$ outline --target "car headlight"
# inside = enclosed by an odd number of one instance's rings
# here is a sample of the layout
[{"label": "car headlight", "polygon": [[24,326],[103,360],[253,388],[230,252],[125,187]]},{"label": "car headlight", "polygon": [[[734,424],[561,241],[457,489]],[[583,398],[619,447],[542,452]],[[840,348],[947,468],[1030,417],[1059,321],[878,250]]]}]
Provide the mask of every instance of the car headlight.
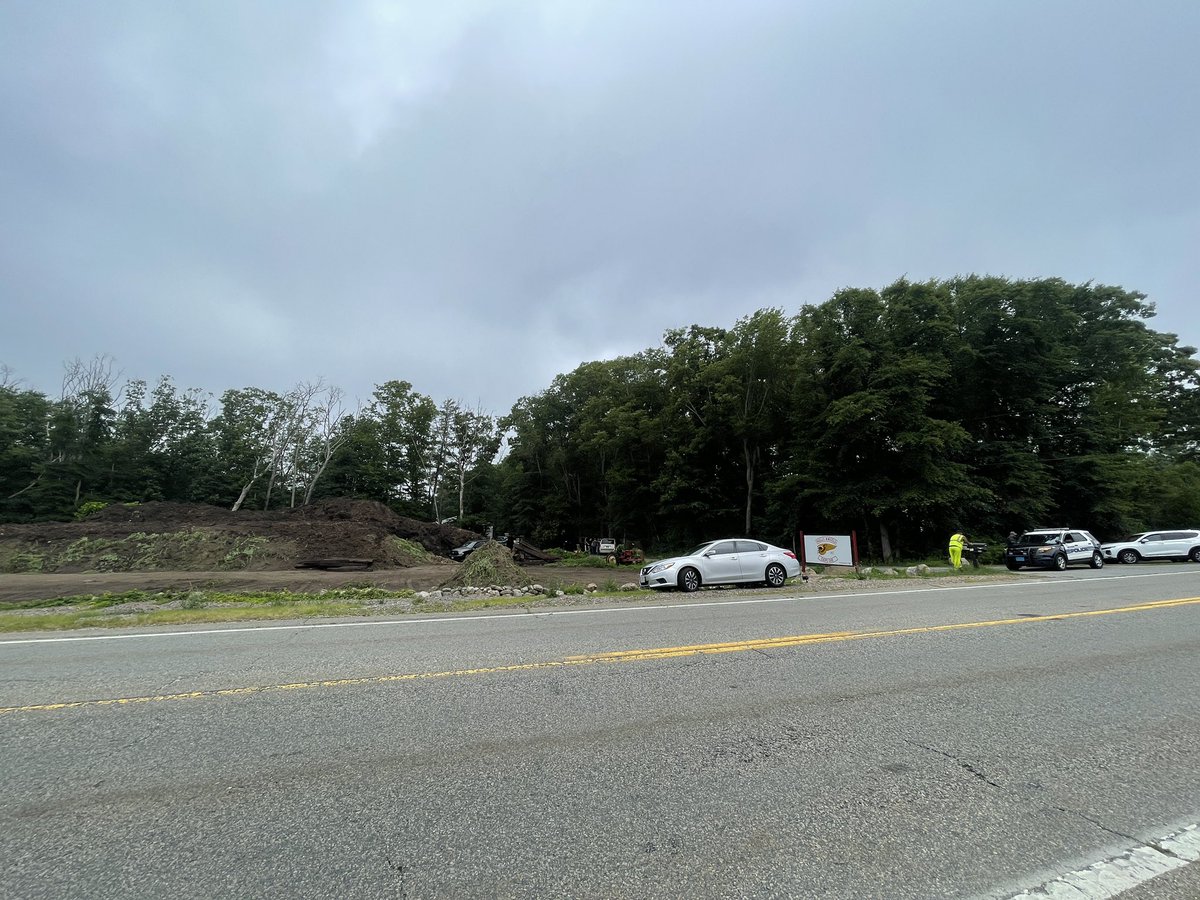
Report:
[{"label": "car headlight", "polygon": [[1043,553],[1052,551],[1053,547],[1049,545],[1045,545],[1037,548],[1037,552],[1041,552]]},{"label": "car headlight", "polygon": [[661,563],[653,565],[649,570],[647,574],[652,574],[668,570],[674,567],[675,563],[671,562],[666,563]]}]

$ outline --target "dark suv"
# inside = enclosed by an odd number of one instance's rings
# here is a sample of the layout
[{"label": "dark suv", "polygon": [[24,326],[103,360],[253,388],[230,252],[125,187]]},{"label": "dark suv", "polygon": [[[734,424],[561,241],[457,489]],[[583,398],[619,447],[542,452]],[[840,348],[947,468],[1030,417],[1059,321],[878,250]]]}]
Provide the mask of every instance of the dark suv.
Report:
[{"label": "dark suv", "polygon": [[1011,571],[1026,567],[1051,568],[1061,571],[1071,564],[1085,563],[1094,569],[1103,568],[1104,560],[1100,542],[1089,532],[1078,529],[1056,528],[1044,528],[1024,533],[1005,550],[1005,564]]},{"label": "dark suv", "polygon": [[485,540],[474,540],[449,551],[450,557],[457,561],[465,560],[465,558],[488,542]]}]

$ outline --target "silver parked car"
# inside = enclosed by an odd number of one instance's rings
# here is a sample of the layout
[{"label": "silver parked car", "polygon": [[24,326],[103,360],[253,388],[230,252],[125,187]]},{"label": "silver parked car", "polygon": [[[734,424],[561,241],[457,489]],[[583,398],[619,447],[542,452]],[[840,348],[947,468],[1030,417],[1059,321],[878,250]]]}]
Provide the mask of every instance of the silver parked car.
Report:
[{"label": "silver parked car", "polygon": [[703,543],[684,555],[651,563],[641,569],[640,586],[644,588],[677,589],[693,593],[703,585],[758,583],[780,588],[788,578],[800,576],[800,563],[792,551],[758,541],[747,539],[724,539]]},{"label": "silver parked car", "polygon": [[1107,559],[1114,559],[1125,564],[1132,564],[1144,560],[1159,559],[1200,562],[1200,529],[1147,532],[1133,535],[1122,541],[1106,543],[1102,545],[1101,549]]}]

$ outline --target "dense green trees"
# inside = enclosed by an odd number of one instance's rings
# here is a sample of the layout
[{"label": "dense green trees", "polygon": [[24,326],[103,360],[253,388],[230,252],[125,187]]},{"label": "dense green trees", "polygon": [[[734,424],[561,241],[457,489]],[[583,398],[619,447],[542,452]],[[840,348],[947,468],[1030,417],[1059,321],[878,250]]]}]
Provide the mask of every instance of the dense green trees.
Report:
[{"label": "dense green trees", "polygon": [[696,325],[667,332],[662,348],[628,358],[584,364],[537,396],[522,399],[509,417],[510,451],[499,464],[505,496],[496,511],[547,542],[603,532],[677,546],[708,535],[747,533],[790,544],[796,530],[858,529],[866,552],[879,557],[937,549],[955,528],[996,536],[1040,522],[1077,524],[1105,534],[1200,521],[1200,499],[1195,480],[1200,407],[1195,350],[1145,326],[1154,311],[1142,295],[1106,286],[970,277],[918,284],[902,280],[880,291],[847,289],[789,319],[777,310],[762,310],[727,329]]},{"label": "dense green trees", "polygon": [[940,547],[951,529],[996,536],[1037,523],[1078,524],[1102,534],[1200,523],[1200,395],[1195,350],[1147,326],[1154,310],[1142,295],[1108,286],[972,277],[924,283],[898,282],[881,290],[846,289],[791,316],[778,309],[762,309],[727,328],[696,324],[667,332],[661,346],[627,357],[584,363],[498,418],[450,399],[438,403],[401,379],[378,385],[370,402],[353,413],[342,408],[340,391],[318,380],[281,394],[252,387],[227,391],[217,399],[161,381],[118,386],[108,359],[71,363],[58,400],[7,381],[0,385],[0,519],[69,518],[87,501],[123,502],[162,499],[264,507],[292,506],[330,495],[378,499],[404,513],[521,533],[544,545],[574,545],[581,537],[604,534],[661,549],[716,535],[747,533],[790,545],[796,530],[856,529],[868,555],[916,554]]},{"label": "dense green trees", "polygon": [[[447,447],[436,444],[444,412],[407,382],[391,381],[378,387],[369,406],[352,414],[343,409],[341,391],[321,381],[302,383],[283,394],[255,387],[225,390],[216,401],[198,390],[180,390],[166,377],[150,390],[144,381],[128,381],[112,395],[117,380],[110,377],[79,390],[70,375],[58,401],[11,383],[0,387],[0,521],[70,518],[86,504],[167,500],[265,508],[297,506],[328,495],[380,500],[407,514],[428,518],[438,508],[438,472],[453,466],[453,479],[440,486],[443,504],[449,500],[462,516],[483,502],[470,490],[481,469],[489,469],[500,440],[492,417],[451,404],[454,414],[445,429],[452,441]],[[108,366],[104,359],[89,364],[71,363],[68,368]]]}]

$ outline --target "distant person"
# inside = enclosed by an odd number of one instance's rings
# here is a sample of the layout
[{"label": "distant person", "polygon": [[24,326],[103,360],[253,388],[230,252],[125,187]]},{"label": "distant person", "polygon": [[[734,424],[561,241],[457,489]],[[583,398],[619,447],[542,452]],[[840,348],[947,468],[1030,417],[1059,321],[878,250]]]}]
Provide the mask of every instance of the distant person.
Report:
[{"label": "distant person", "polygon": [[961,570],[961,558],[964,545],[969,539],[967,535],[963,533],[956,532],[950,537],[948,550],[951,563],[954,569]]},{"label": "distant person", "polygon": [[1015,546],[1018,540],[1018,534],[1014,531],[1010,531],[1007,537],[1007,546]]}]

